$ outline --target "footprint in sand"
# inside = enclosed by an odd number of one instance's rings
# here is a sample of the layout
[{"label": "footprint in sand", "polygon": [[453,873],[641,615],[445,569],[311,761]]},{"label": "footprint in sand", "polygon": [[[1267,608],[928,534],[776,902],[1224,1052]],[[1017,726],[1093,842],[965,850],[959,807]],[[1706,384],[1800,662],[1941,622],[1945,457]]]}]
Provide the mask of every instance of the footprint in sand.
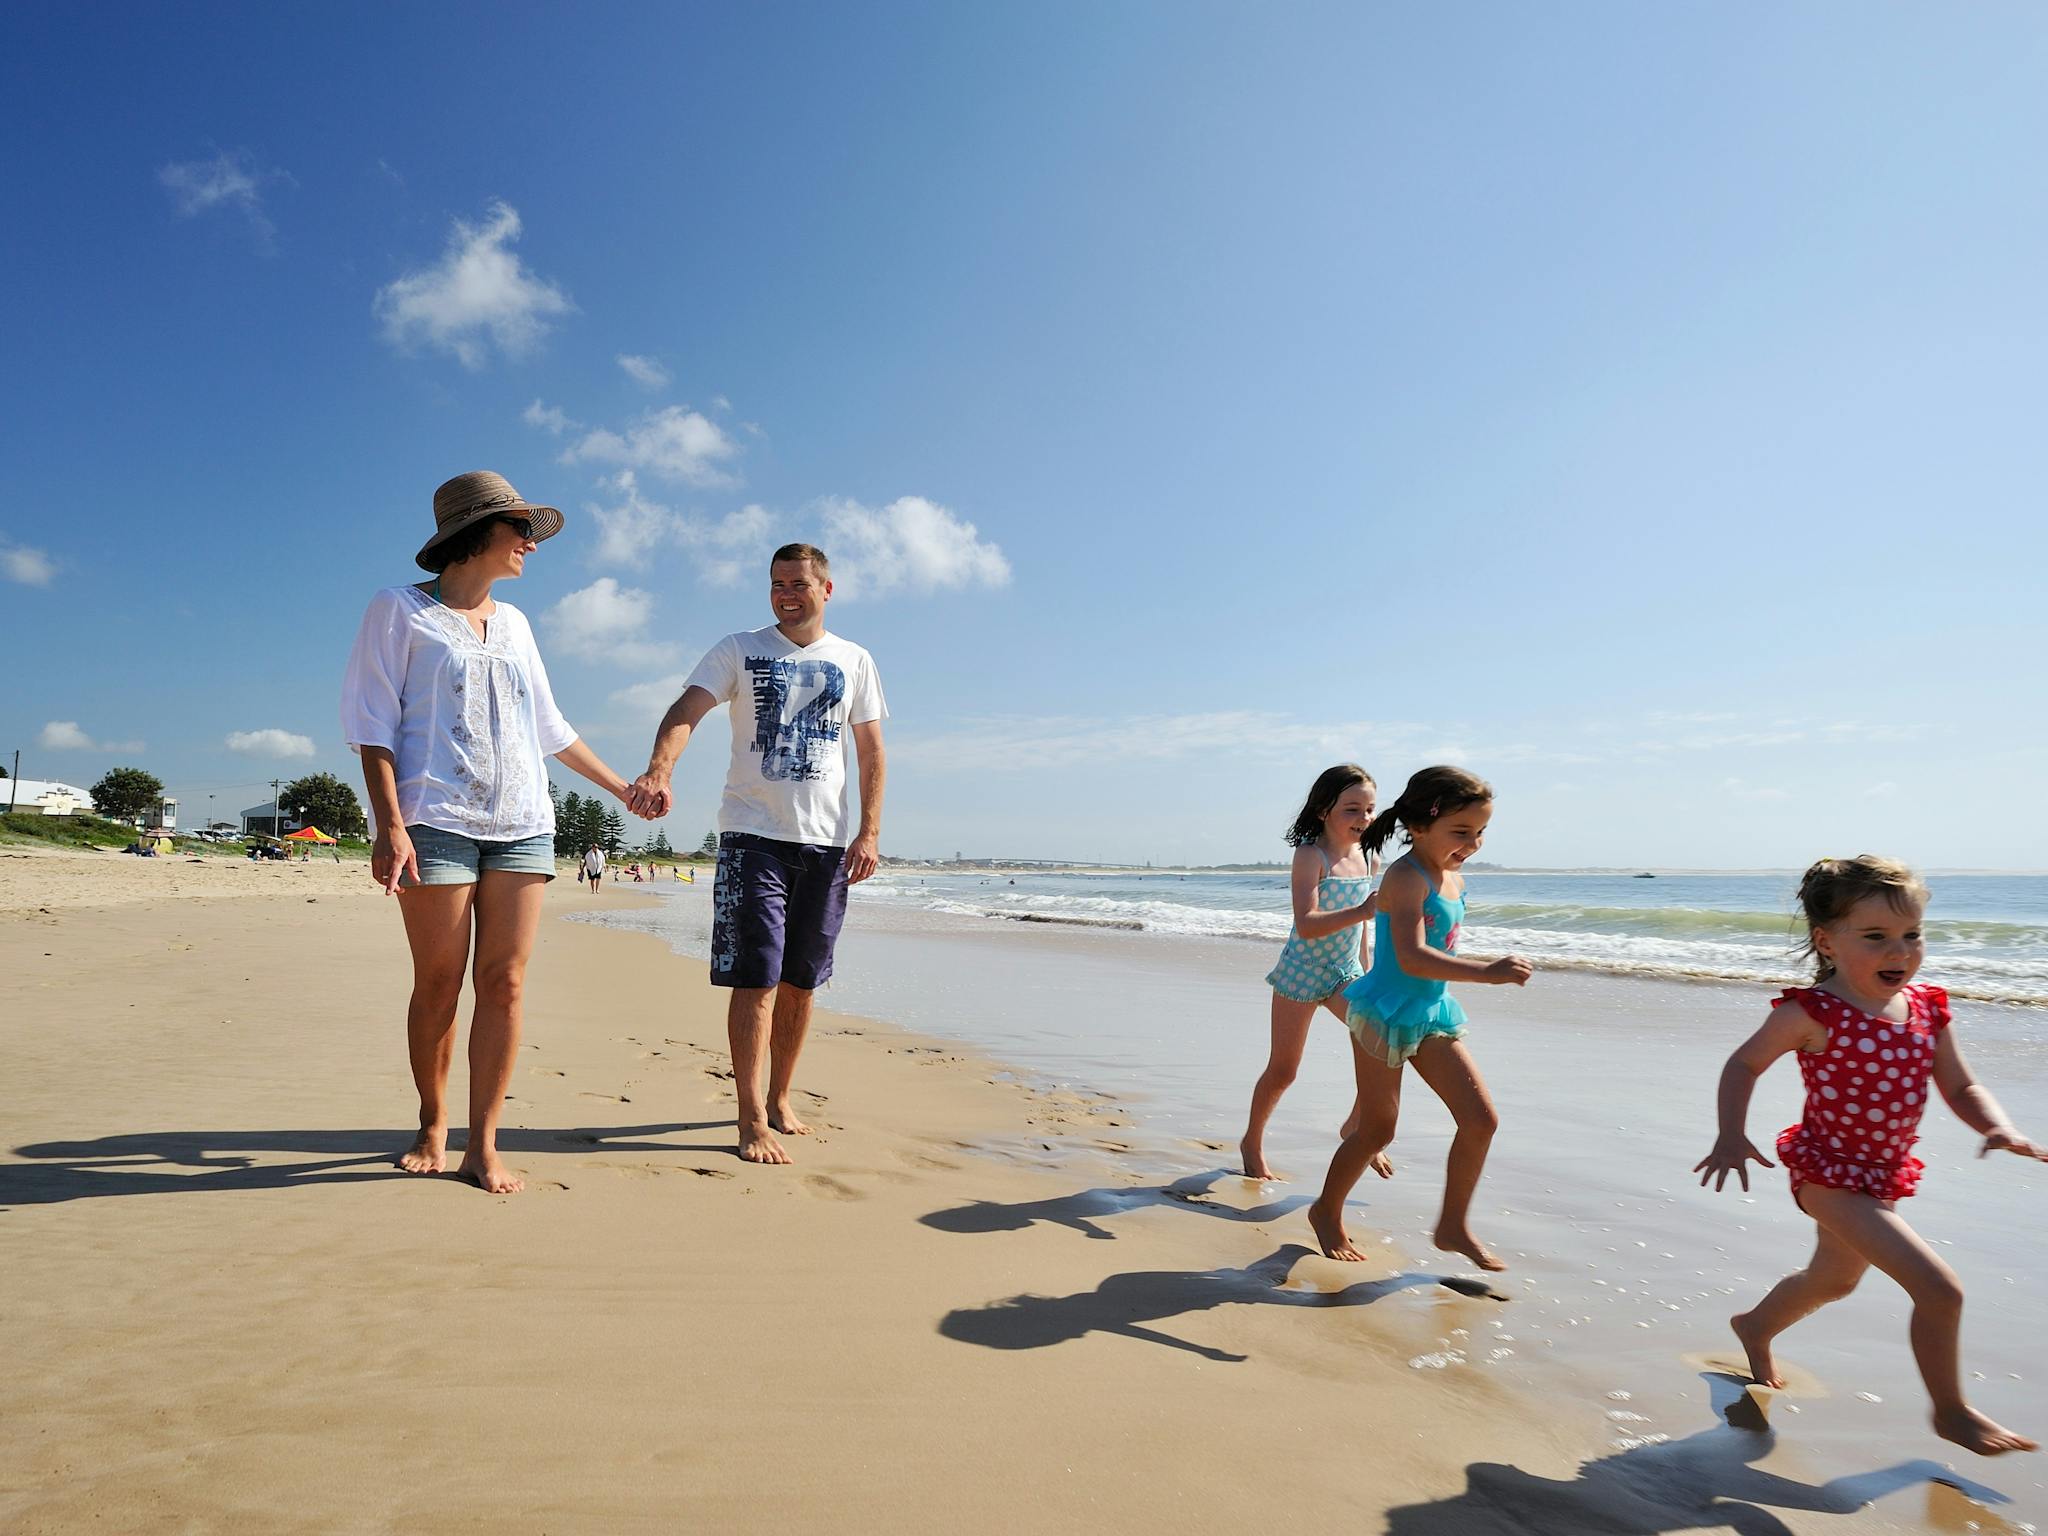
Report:
[{"label": "footprint in sand", "polygon": [[566,1075],[564,1071],[534,1067],[528,1070],[533,1075],[546,1077],[561,1078]]},{"label": "footprint in sand", "polygon": [[895,1154],[901,1161],[915,1168],[938,1171],[957,1171],[961,1164],[947,1159],[927,1154],[915,1152],[900,1151]]},{"label": "footprint in sand", "polygon": [[1785,1384],[1777,1388],[1764,1387],[1753,1383],[1746,1357],[1737,1348],[1685,1354],[1681,1356],[1683,1362],[1695,1369],[1715,1372],[1729,1377],[1758,1393],[1817,1399],[1831,1396],[1826,1386],[1813,1374],[1786,1362],[1781,1356],[1776,1359],[1777,1369]]},{"label": "footprint in sand", "polygon": [[581,1091],[577,1096],[604,1102],[624,1104],[632,1102],[629,1098],[619,1095],[610,1095],[586,1091]]},{"label": "footprint in sand", "polygon": [[814,1194],[822,1198],[843,1202],[863,1200],[867,1197],[862,1192],[839,1180],[823,1174],[812,1174],[803,1179],[805,1186]]},{"label": "footprint in sand", "polygon": [[571,1186],[557,1181],[529,1181],[527,1187],[529,1191],[556,1191],[567,1192]]}]

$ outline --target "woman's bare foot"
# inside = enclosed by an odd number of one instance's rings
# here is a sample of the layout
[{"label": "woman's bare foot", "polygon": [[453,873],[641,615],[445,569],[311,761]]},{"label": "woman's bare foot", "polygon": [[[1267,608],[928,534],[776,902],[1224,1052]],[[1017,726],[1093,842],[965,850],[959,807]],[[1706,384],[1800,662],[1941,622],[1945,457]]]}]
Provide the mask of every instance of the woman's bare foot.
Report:
[{"label": "woman's bare foot", "polygon": [[475,1183],[487,1193],[498,1194],[518,1192],[524,1189],[524,1180],[504,1165],[495,1149],[467,1151],[457,1171],[459,1176]]},{"label": "woman's bare foot", "polygon": [[1241,1164],[1246,1178],[1264,1181],[1274,1180],[1277,1176],[1265,1160],[1261,1141],[1256,1141],[1248,1135],[1240,1144]]},{"label": "woman's bare foot", "polygon": [[1760,1386],[1782,1388],[1785,1384],[1777,1372],[1770,1348],[1770,1337],[1760,1331],[1751,1312],[1730,1317],[1730,1326],[1745,1350],[1752,1378]]},{"label": "woman's bare foot", "polygon": [[1951,1409],[1939,1409],[1931,1417],[1936,1434],[1979,1455],[1991,1456],[2013,1451],[2033,1451],[2038,1449],[2037,1442],[2007,1429],[1965,1404]]},{"label": "woman's bare foot", "polygon": [[782,1165],[791,1164],[793,1160],[774,1135],[770,1123],[763,1121],[749,1126],[743,1125],[740,1132],[738,1154],[742,1160],[760,1164]]},{"label": "woman's bare foot", "polygon": [[1438,1250],[1460,1254],[1471,1259],[1476,1266],[1485,1271],[1496,1272],[1506,1270],[1506,1263],[1494,1255],[1466,1230],[1462,1228],[1453,1229],[1440,1225],[1433,1235],[1433,1241]]},{"label": "woman's bare foot", "polygon": [[1368,1167],[1377,1175],[1383,1179],[1388,1179],[1394,1176],[1395,1168],[1384,1152],[1375,1154]]},{"label": "woman's bare foot", "polygon": [[1347,1235],[1340,1214],[1333,1215],[1322,1210],[1322,1202],[1318,1200],[1307,1208],[1307,1216],[1321,1251],[1326,1257],[1344,1261],[1363,1261],[1367,1256],[1352,1244]]},{"label": "woman's bare foot", "polygon": [[397,1160],[397,1167],[409,1173],[440,1173],[445,1171],[445,1151],[446,1127],[421,1128],[415,1141]]}]

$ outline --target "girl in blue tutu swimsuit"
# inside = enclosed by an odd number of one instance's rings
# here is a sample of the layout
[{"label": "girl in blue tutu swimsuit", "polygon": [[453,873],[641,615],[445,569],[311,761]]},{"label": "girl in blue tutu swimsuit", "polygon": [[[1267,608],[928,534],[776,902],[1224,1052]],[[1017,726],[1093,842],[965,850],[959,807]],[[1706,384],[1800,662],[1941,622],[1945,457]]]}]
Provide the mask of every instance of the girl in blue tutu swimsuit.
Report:
[{"label": "girl in blue tutu swimsuit", "polygon": [[[1294,923],[1277,964],[1265,979],[1272,990],[1270,1056],[1253,1092],[1247,1131],[1240,1145],[1245,1175],[1260,1180],[1274,1177],[1263,1153],[1263,1133],[1280,1097],[1297,1075],[1311,1024],[1319,1007],[1345,1019],[1343,989],[1362,974],[1360,959],[1362,928],[1376,910],[1371,888],[1378,861],[1362,853],[1359,840],[1376,813],[1376,788],[1370,776],[1355,764],[1340,764],[1321,773],[1285,837],[1295,849],[1291,880]],[[1340,1134],[1350,1135],[1358,1120],[1355,1106]],[[1392,1171],[1382,1163],[1382,1177]]]},{"label": "girl in blue tutu swimsuit", "polygon": [[1528,960],[1512,955],[1491,962],[1461,957],[1457,952],[1464,911],[1463,864],[1480,849],[1492,812],[1492,789],[1462,768],[1439,766],[1417,772],[1393,805],[1374,819],[1360,841],[1366,855],[1376,854],[1400,826],[1410,846],[1382,877],[1375,923],[1376,950],[1371,971],[1345,989],[1358,1085],[1357,1123],[1333,1157],[1322,1194],[1307,1212],[1319,1244],[1328,1257],[1353,1261],[1365,1258],[1344,1232],[1343,1205],[1358,1179],[1394,1136],[1404,1066],[1412,1066],[1452,1113],[1456,1125],[1434,1243],[1491,1271],[1505,1268],[1469,1231],[1468,1214],[1498,1117],[1462,1037],[1467,1014],[1445,989],[1448,981],[1523,985],[1533,970]]}]

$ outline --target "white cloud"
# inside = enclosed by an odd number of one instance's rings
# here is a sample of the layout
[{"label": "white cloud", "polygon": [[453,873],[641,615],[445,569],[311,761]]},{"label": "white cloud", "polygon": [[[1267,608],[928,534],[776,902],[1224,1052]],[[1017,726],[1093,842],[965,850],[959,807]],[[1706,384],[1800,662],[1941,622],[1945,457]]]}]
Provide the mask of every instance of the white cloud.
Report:
[{"label": "white cloud", "polygon": [[315,754],[314,744],[309,737],[276,728],[232,732],[225,739],[225,745],[231,751],[248,756],[269,759],[312,758]]},{"label": "white cloud", "polygon": [[750,569],[758,571],[765,580],[768,556],[772,551],[769,512],[759,504],[749,504],[713,524],[686,522],[682,530],[682,542],[696,552],[700,572],[707,583],[727,587],[736,585]]},{"label": "white cloud", "polygon": [[645,355],[619,354],[616,359],[619,366],[635,383],[649,390],[657,390],[666,386],[671,380],[671,374],[655,359]]},{"label": "white cloud", "polygon": [[1783,801],[1791,798],[1788,791],[1780,787],[1753,785],[1740,778],[1730,777],[1721,781],[1720,788],[1723,793],[1733,799],[1756,802]]},{"label": "white cloud", "polygon": [[671,406],[645,414],[627,427],[623,434],[606,429],[593,430],[559,456],[563,464],[585,461],[615,464],[702,488],[735,485],[735,476],[719,466],[739,455],[739,447],[724,430],[700,413],[683,406]]},{"label": "white cloud", "polygon": [[560,287],[534,274],[507,247],[521,235],[521,218],[511,206],[499,200],[490,205],[485,223],[475,226],[457,218],[446,250],[436,265],[405,274],[378,292],[373,307],[388,341],[402,348],[421,341],[453,353],[466,368],[481,368],[492,343],[505,355],[516,356],[532,351],[554,318],[573,312],[575,305]]},{"label": "white cloud", "polygon": [[582,424],[570,418],[558,407],[547,406],[536,397],[522,413],[522,419],[526,424],[545,430],[558,437],[568,431],[580,430]]},{"label": "white cloud", "polygon": [[45,724],[38,736],[37,743],[42,750],[63,751],[138,752],[144,750],[144,743],[138,740],[122,741],[97,741],[84,732],[76,721],[52,721]]},{"label": "white cloud", "polygon": [[56,567],[47,554],[41,550],[0,539],[0,571],[7,579],[24,585],[47,586],[52,582]]},{"label": "white cloud", "polygon": [[833,562],[834,583],[841,596],[881,594],[903,587],[918,593],[971,586],[1002,587],[1011,580],[1011,567],[997,544],[983,541],[974,525],[958,519],[951,511],[920,496],[902,497],[876,511],[850,499],[834,498],[821,502],[827,534],[825,544]]},{"label": "white cloud", "polygon": [[553,645],[580,659],[625,667],[672,665],[678,653],[675,645],[649,640],[645,634],[653,614],[654,599],[646,592],[621,586],[614,578],[604,576],[588,587],[566,595],[543,615],[543,627]]},{"label": "white cloud", "polygon": [[259,241],[267,245],[276,232],[262,205],[262,187],[268,180],[291,180],[284,172],[259,170],[245,151],[222,152],[211,159],[169,163],[158,169],[158,181],[169,193],[178,216],[189,219],[221,207],[241,212]]},{"label": "white cloud", "polygon": [[728,412],[732,409],[730,399],[722,394],[712,396],[712,405],[721,412]]},{"label": "white cloud", "polygon": [[668,708],[682,693],[688,673],[676,672],[668,675],[615,690],[608,695],[608,701],[619,708],[634,728],[643,728],[650,731],[657,726]]},{"label": "white cloud", "polygon": [[712,523],[693,519],[643,495],[634,472],[628,468],[600,485],[614,492],[617,499],[609,505],[592,501],[584,507],[599,528],[599,539],[591,557],[592,564],[644,567],[656,551],[666,545],[688,550],[695,554],[701,577],[712,585],[732,586],[750,565],[765,570],[769,541],[770,514],[757,504],[750,504]]}]

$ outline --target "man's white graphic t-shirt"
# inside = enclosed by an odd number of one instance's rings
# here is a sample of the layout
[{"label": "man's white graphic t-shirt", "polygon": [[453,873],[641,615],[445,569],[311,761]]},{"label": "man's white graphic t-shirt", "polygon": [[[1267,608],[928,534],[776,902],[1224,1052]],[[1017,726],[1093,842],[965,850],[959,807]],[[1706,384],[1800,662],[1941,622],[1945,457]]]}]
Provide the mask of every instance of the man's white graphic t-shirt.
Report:
[{"label": "man's white graphic t-shirt", "polygon": [[794,843],[847,846],[852,834],[846,766],[851,748],[849,727],[886,718],[887,711],[874,661],[863,648],[829,633],[801,648],[772,626],[727,636],[704,656],[685,683],[731,705],[732,753],[718,824],[721,832],[742,832]]}]

